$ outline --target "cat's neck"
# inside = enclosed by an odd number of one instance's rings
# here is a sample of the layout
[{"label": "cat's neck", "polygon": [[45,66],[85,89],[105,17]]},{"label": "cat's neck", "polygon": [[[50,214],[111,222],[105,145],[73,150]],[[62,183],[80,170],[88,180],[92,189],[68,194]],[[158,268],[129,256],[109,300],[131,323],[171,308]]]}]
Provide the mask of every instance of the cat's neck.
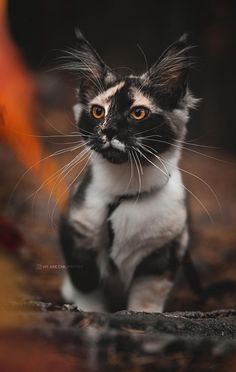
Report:
[{"label": "cat's neck", "polygon": [[[178,164],[180,156],[180,150],[172,150],[168,153],[164,154],[161,161],[157,159],[152,161],[153,164],[140,166],[137,165],[128,163],[120,164],[114,164],[110,163],[99,154],[94,154],[91,160],[91,164],[93,173],[93,178],[97,191],[111,195],[115,197],[125,195],[134,195],[140,193],[149,192],[153,190],[163,189],[168,184],[170,179],[177,173],[179,173]],[[137,171],[137,166],[140,168]]]}]

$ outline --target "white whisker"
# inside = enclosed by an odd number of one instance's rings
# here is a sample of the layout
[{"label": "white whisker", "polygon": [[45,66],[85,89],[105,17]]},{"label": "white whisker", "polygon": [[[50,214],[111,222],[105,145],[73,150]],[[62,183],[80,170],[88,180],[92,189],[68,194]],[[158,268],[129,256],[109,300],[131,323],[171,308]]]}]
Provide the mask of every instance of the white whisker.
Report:
[{"label": "white whisker", "polygon": [[139,148],[136,148],[136,149],[140,154],[142,157],[143,157],[151,164],[162,173],[166,176],[169,181],[169,174],[164,171],[154,163],[148,158],[143,154]]},{"label": "white whisker", "polygon": [[65,191],[64,191],[60,197],[61,198],[58,198],[52,213],[51,218],[51,225],[53,229],[53,220],[56,209],[57,206],[59,202],[65,194],[66,193],[67,193],[70,188],[78,178],[84,170],[90,161],[91,157],[92,159],[93,153],[91,153],[86,162],[84,166],[81,170],[78,175],[76,175],[72,181],[68,186]]},{"label": "white whisker", "polygon": [[[215,192],[209,184],[200,177],[179,167],[180,166],[176,166],[170,162],[166,160],[157,155],[152,152],[152,155],[158,159],[159,161],[161,159],[164,164],[167,163],[172,167],[190,175],[194,177],[203,183],[211,192],[215,199],[220,210],[221,211],[222,211],[222,207],[217,196]],[[211,223],[213,220],[209,212],[202,202],[200,203],[203,208],[204,205],[204,210],[207,211],[208,216],[210,216]],[[188,189],[183,185],[195,198],[196,200],[200,201],[200,199]],[[147,149],[146,150],[147,152]]]},{"label": "white whisker", "polygon": [[132,147],[134,151],[131,150],[131,154],[132,154],[135,166],[136,166],[138,178],[138,193],[135,203],[138,201],[141,191],[141,184],[142,186],[141,180],[141,176],[140,172],[136,158],[137,155],[135,151],[135,148]]},{"label": "white whisker", "polygon": [[129,188],[133,178],[133,162],[132,157],[130,151],[128,151],[128,156],[130,164],[130,178],[127,186],[126,187],[125,193],[126,192],[130,191],[129,190]]}]

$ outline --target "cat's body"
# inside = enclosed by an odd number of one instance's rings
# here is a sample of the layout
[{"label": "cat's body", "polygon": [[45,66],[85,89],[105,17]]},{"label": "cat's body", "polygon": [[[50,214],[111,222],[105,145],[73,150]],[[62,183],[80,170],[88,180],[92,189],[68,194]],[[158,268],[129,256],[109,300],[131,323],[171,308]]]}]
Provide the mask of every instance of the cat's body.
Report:
[{"label": "cat's body", "polygon": [[[189,61],[185,54],[186,50],[182,40],[171,46],[157,63],[147,72],[140,76],[118,77],[105,66],[88,42],[81,38],[82,53],[78,57],[83,61],[86,56],[87,75],[81,78],[80,93],[80,100],[76,108],[77,120],[91,154],[90,163],[83,179],[73,190],[68,215],[62,218],[60,229],[60,236],[64,255],[68,270],[62,288],[62,293],[65,300],[77,304],[82,310],[93,311],[113,311],[123,309],[139,311],[163,311],[166,300],[173,285],[177,272],[188,246],[188,216],[185,199],[185,191],[178,166],[178,162],[181,155],[181,143],[185,136],[189,110],[196,102],[187,89],[186,78]],[[96,84],[92,87],[94,81],[94,76]]]}]

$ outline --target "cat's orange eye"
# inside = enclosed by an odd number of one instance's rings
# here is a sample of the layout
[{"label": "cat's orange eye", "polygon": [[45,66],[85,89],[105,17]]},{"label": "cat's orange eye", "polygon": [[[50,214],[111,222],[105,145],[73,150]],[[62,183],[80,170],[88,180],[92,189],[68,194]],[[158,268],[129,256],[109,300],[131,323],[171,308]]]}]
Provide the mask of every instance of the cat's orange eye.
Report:
[{"label": "cat's orange eye", "polygon": [[96,119],[99,120],[103,119],[105,116],[105,109],[101,106],[97,105],[93,105],[91,109],[91,116]]},{"label": "cat's orange eye", "polygon": [[147,111],[149,110],[143,107],[136,107],[134,108],[130,111],[130,113],[131,117],[136,120],[138,120],[136,121],[142,120],[147,116],[149,111]]}]

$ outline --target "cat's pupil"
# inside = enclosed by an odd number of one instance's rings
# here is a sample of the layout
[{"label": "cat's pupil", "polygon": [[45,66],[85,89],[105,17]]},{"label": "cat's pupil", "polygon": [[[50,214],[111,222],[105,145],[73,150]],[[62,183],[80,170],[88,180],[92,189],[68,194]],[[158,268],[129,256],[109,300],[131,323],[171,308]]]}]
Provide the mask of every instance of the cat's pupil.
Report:
[{"label": "cat's pupil", "polygon": [[98,116],[102,115],[103,111],[104,110],[100,107],[96,107],[96,113]]},{"label": "cat's pupil", "polygon": [[143,110],[140,108],[136,108],[134,111],[135,115],[138,117],[142,115]]}]

